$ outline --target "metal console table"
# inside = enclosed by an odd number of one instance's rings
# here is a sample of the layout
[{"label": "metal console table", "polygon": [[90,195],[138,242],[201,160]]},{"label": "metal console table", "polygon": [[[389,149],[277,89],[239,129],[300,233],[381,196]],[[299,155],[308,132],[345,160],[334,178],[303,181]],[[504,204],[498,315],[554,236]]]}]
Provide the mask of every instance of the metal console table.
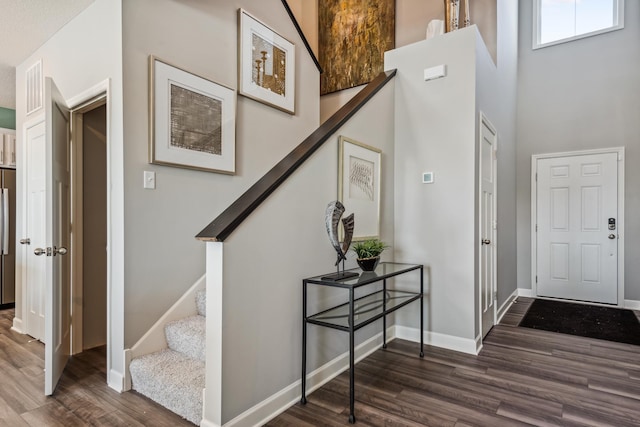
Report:
[{"label": "metal console table", "polygon": [[[357,330],[381,318],[383,319],[383,348],[386,348],[386,315],[403,307],[416,300],[420,300],[420,357],[424,357],[423,346],[423,265],[392,263],[384,262],[379,264],[374,272],[363,272],[352,278],[337,281],[327,279],[325,275],[308,278],[303,280],[302,343],[302,391],[301,404],[306,404],[306,362],[307,324],[313,324],[339,330],[349,333],[350,405],[349,423],[355,423],[354,406],[354,335]],[[308,316],[307,311],[307,289],[309,284],[341,288],[349,290],[349,301],[339,305]],[[412,292],[387,288],[387,279],[407,273],[418,270],[420,277],[420,292]],[[374,291],[364,296],[354,299],[355,289],[381,281],[383,285],[382,290]],[[360,272],[360,268],[347,271]]]}]

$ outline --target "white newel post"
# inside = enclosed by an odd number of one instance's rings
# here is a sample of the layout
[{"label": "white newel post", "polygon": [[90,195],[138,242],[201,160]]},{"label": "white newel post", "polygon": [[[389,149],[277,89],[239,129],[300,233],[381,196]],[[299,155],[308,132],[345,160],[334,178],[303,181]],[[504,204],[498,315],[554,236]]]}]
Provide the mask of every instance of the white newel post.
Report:
[{"label": "white newel post", "polygon": [[206,242],[206,290],[207,296],[206,301],[206,377],[203,404],[203,419],[200,426],[211,427],[222,427],[222,332],[223,270],[223,242]]}]

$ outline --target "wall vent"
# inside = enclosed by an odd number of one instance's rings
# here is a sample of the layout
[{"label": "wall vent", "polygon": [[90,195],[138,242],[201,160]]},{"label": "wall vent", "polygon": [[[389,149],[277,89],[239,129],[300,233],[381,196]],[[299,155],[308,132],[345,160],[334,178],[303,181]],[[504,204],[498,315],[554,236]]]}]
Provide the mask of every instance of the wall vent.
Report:
[{"label": "wall vent", "polygon": [[37,111],[43,107],[43,83],[42,60],[40,60],[26,70],[26,95],[27,115],[28,115]]}]

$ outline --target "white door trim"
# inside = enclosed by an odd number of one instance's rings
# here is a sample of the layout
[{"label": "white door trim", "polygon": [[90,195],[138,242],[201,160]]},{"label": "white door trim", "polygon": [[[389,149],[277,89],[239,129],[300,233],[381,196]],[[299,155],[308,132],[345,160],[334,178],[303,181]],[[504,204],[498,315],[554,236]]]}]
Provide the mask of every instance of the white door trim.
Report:
[{"label": "white door trim", "polygon": [[84,288],[83,271],[84,249],[83,244],[84,226],[83,193],[84,184],[83,179],[83,152],[84,148],[83,121],[83,115],[94,109],[107,104],[107,95],[106,90],[84,102],[80,99],[79,106],[71,109],[72,140],[71,145],[71,166],[72,170],[71,179],[71,211],[73,228],[72,233],[72,266],[71,285],[73,300],[72,310],[75,314],[72,318],[72,355],[80,353],[84,350],[83,335],[84,324],[83,326]]},{"label": "white door trim", "polygon": [[[124,343],[116,337],[123,333],[124,327],[122,312],[123,308],[118,306],[123,302],[114,301],[114,296],[121,293],[121,284],[116,288],[113,278],[112,266],[113,262],[113,253],[112,236],[114,227],[112,211],[114,203],[113,199],[114,195],[110,187],[107,191],[107,311],[107,382],[110,387],[118,391],[123,391],[123,373],[113,370],[113,355],[124,355]],[[107,136],[106,140],[107,160],[107,182],[111,187],[112,179],[112,161],[114,149],[114,136],[112,130],[112,106],[111,79],[107,79],[67,100],[67,103],[73,111],[80,108],[85,104],[105,95],[107,113],[106,122]]]},{"label": "white door trim", "polygon": [[617,191],[618,201],[618,219],[617,232],[619,236],[618,241],[618,263],[617,267],[618,279],[618,289],[617,306],[624,307],[624,246],[624,227],[625,223],[624,218],[624,181],[625,147],[613,147],[600,149],[582,150],[569,152],[549,153],[532,155],[531,164],[531,243],[531,287],[533,296],[537,295],[537,285],[536,281],[537,265],[537,250],[536,227],[537,205],[537,183],[536,179],[537,169],[537,161],[540,159],[611,153],[616,153],[618,157],[618,187]]}]

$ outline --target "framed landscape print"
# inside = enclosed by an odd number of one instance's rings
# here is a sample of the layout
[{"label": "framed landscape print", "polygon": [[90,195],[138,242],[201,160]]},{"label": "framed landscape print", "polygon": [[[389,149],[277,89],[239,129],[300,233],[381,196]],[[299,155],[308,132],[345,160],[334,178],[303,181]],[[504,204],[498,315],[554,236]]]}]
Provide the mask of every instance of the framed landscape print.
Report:
[{"label": "framed landscape print", "polygon": [[340,136],[339,143],[338,198],[344,205],[347,211],[355,213],[355,225],[353,241],[363,240],[371,238],[379,238],[380,220],[380,190],[381,168],[381,150],[342,136]]},{"label": "framed landscape print", "polygon": [[295,46],[291,43],[244,10],[239,8],[239,93],[243,95],[291,114],[295,114]]},{"label": "framed landscape print", "polygon": [[235,122],[236,100],[235,91],[171,65],[151,56],[150,61],[150,163],[231,174],[235,174]]}]

